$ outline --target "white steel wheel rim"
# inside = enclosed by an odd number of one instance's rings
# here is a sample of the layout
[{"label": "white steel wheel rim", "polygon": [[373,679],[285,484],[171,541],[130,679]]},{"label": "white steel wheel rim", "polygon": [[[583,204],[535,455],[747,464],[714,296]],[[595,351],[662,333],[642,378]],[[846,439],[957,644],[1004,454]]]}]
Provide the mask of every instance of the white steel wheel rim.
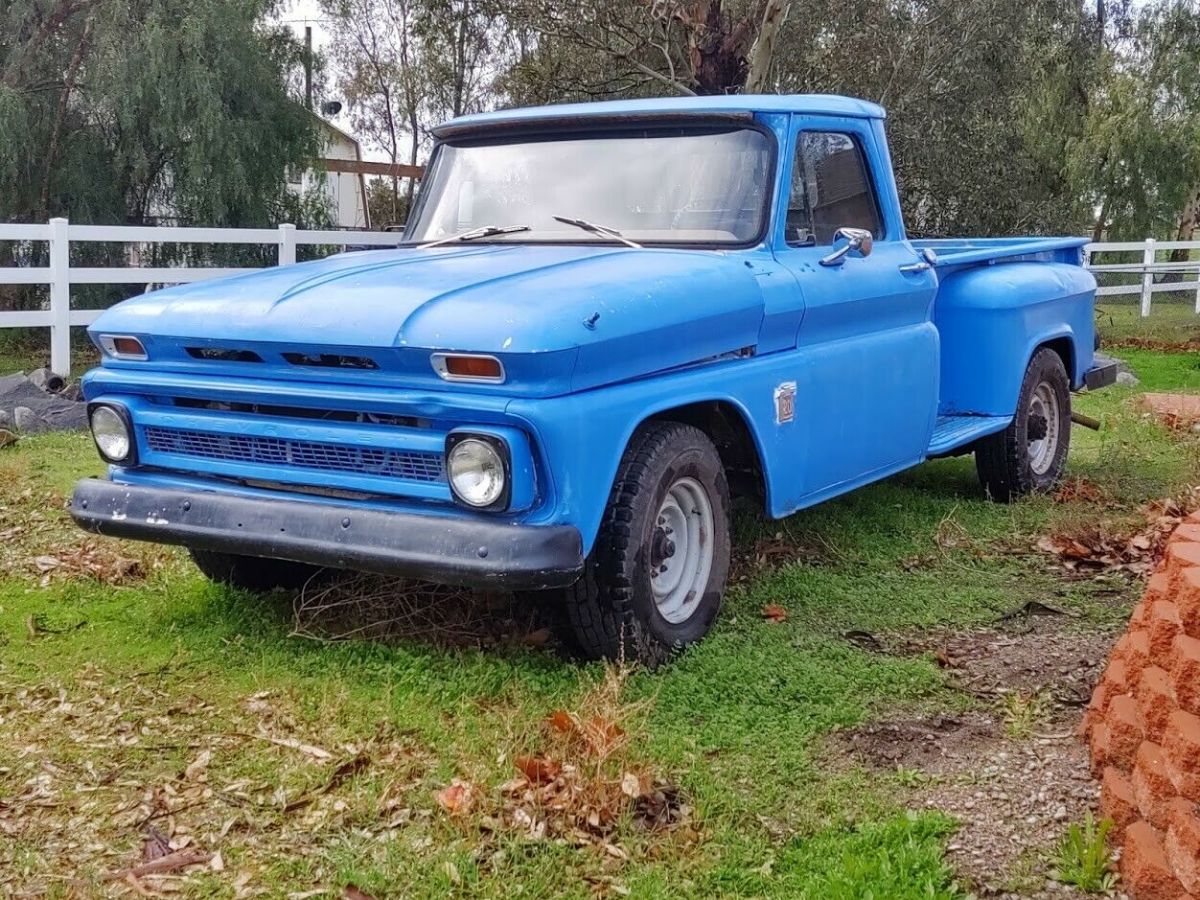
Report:
[{"label": "white steel wheel rim", "polygon": [[1058,448],[1060,433],[1060,407],[1057,393],[1049,383],[1041,382],[1035,390],[1030,400],[1027,421],[1027,428],[1035,428],[1028,441],[1028,454],[1032,471],[1038,475],[1045,475],[1053,464]]},{"label": "white steel wheel rim", "polygon": [[685,622],[695,611],[706,590],[714,558],[714,516],[708,493],[698,481],[688,476],[674,482],[668,490],[657,514],[650,545],[650,581],[655,606],[664,619],[673,624]]}]

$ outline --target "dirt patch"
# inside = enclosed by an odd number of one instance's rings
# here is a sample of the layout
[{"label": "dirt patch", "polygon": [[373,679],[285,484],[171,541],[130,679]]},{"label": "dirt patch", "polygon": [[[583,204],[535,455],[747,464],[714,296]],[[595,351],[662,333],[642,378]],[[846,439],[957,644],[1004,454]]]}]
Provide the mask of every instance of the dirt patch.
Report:
[{"label": "dirt patch", "polygon": [[877,721],[841,734],[838,748],[874,769],[898,770],[910,791],[910,805],[947,812],[962,824],[946,848],[949,860],[980,897],[1063,897],[1078,893],[1053,879],[1053,852],[1067,827],[1097,808],[1098,789],[1091,779],[1086,749],[1076,735],[1085,705],[1116,633],[1081,630],[1069,617],[1054,615],[1027,615],[1003,627],[963,632],[928,632],[881,639],[881,646],[890,652],[931,654],[947,671],[950,683],[978,700],[980,709],[959,715]]},{"label": "dirt patch", "polygon": [[965,632],[937,631],[900,638],[892,644],[898,651],[912,654],[929,653],[947,670],[952,686],[985,700],[1000,699],[1012,693],[1047,695],[1059,709],[1057,714],[1086,705],[1117,633],[1110,631],[1091,631],[1080,629],[1072,618],[1041,605],[1030,605],[1027,613],[1010,620],[1011,625]]}]

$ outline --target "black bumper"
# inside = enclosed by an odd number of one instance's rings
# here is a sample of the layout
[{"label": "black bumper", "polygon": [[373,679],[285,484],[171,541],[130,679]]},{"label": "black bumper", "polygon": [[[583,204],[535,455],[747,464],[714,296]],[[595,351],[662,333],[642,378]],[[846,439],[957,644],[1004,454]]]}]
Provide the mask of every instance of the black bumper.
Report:
[{"label": "black bumper", "polygon": [[88,479],[78,482],[70,503],[71,516],[86,530],[105,535],[243,555],[289,560],[327,567],[415,578],[447,584],[504,589],[541,589],[568,586],[579,578],[583,565],[580,533],[572,526],[524,526],[477,520],[380,511],[313,502],[252,498],[211,492],[173,490]]},{"label": "black bumper", "polygon": [[1118,363],[1110,358],[1097,354],[1094,359],[1094,366],[1085,373],[1084,383],[1087,390],[1095,390],[1110,386],[1116,382],[1118,371]]}]

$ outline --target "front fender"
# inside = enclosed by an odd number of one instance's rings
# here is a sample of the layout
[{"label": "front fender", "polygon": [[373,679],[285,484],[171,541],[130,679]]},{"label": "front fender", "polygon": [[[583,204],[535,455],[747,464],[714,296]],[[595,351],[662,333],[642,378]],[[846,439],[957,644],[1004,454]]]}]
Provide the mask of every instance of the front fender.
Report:
[{"label": "front fender", "polygon": [[780,366],[787,364],[775,356],[753,360],[731,361],[562,397],[539,400],[514,400],[507,408],[508,415],[522,421],[534,436],[540,457],[546,461],[554,487],[554,506],[535,516],[540,522],[574,524],[582,535],[585,554],[591,552],[623,454],[636,429],[648,419],[667,410],[704,402],[724,402],[736,409],[746,425],[760,459],[769,510],[796,500],[779,496],[780,485],[772,475],[786,455],[788,443],[786,429],[774,425],[774,390],[783,376]]}]

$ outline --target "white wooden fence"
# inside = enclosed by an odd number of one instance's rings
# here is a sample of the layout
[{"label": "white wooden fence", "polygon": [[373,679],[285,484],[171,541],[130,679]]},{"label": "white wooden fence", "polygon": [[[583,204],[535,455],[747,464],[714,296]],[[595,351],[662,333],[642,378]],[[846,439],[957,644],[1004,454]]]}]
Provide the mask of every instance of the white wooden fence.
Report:
[{"label": "white wooden fence", "polygon": [[[1122,242],[1090,243],[1085,249],[1085,262],[1091,271],[1105,281],[1104,274],[1140,276],[1140,280],[1125,284],[1107,285],[1102,283],[1097,292],[1098,297],[1137,295],[1140,299],[1140,312],[1142,317],[1150,316],[1153,294],[1167,292],[1176,293],[1190,291],[1195,292],[1195,312],[1200,315],[1200,259],[1192,259],[1194,251],[1200,250],[1200,242],[1162,241],[1148,239],[1140,242]],[[1159,253],[1185,249],[1189,258],[1186,262],[1157,261]],[[1094,260],[1096,254],[1134,256],[1134,261],[1097,264]],[[1166,274],[1180,276],[1180,280],[1156,282],[1155,276]],[[1187,276],[1191,276],[1190,280],[1182,280]]]},{"label": "white wooden fence", "polygon": [[[398,233],[298,230],[288,223],[275,229],[239,229],[73,225],[65,219],[52,219],[48,224],[0,224],[0,241],[48,242],[48,266],[0,268],[0,284],[49,286],[48,308],[34,311],[0,312],[0,328],[50,328],[51,338],[51,367],[62,375],[71,373],[70,327],[91,325],[102,310],[71,309],[71,285],[96,284],[115,285],[193,282],[255,270],[251,268],[110,266],[89,267],[71,266],[70,249],[73,243],[253,245],[276,245],[278,265],[294,263],[299,245],[364,246],[393,246],[399,241]],[[1100,286],[1097,294],[1102,297],[1138,295],[1142,317],[1150,315],[1154,293],[1195,291],[1195,310],[1200,316],[1200,258],[1178,263],[1157,261],[1158,254],[1175,250],[1200,251],[1200,242],[1148,241],[1091,243],[1084,252],[1089,268],[1103,279],[1105,274],[1141,278],[1133,283]],[[1092,261],[1098,254],[1134,256],[1132,261],[1098,264]],[[1155,275],[1193,276],[1191,281],[1156,282]]]},{"label": "white wooden fence", "polygon": [[107,266],[85,267],[71,265],[70,245],[82,243],[246,245],[275,245],[278,265],[294,263],[299,245],[356,246],[394,246],[401,239],[399,233],[310,230],[299,230],[287,223],[275,229],[239,229],[77,225],[59,217],[46,224],[0,224],[0,241],[48,242],[48,265],[32,267],[0,267],[0,285],[48,285],[49,293],[48,309],[0,313],[0,328],[49,328],[51,336],[51,369],[63,375],[71,373],[70,327],[90,325],[103,310],[71,309],[71,289],[73,285],[116,285],[170,283],[187,283],[256,270],[252,268]]}]

